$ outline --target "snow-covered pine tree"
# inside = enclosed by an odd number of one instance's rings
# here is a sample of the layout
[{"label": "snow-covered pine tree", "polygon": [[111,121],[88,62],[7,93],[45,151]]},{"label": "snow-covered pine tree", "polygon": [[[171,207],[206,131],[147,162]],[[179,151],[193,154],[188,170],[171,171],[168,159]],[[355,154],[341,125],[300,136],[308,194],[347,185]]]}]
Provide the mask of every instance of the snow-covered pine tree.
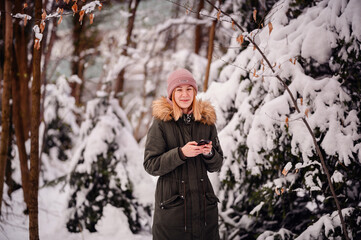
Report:
[{"label": "snow-covered pine tree", "polygon": [[79,127],[77,123],[77,115],[81,113],[81,109],[76,106],[74,97],[71,94],[71,89],[68,83],[75,82],[82,82],[76,75],[74,75],[68,78],[64,76],[60,76],[57,80],[55,84],[47,84],[46,86],[44,104],[44,120],[41,124],[40,128],[42,133],[40,136],[43,136],[41,160],[41,180],[45,183],[64,176],[69,173],[68,166],[68,161],[71,157],[72,150],[75,145],[79,132]]},{"label": "snow-covered pine tree", "polygon": [[[220,69],[219,77],[227,76],[228,80],[223,83],[214,83],[206,93],[215,103],[221,126],[225,126],[220,134],[220,139],[226,155],[225,163],[220,175],[222,180],[220,192],[221,205],[222,235],[228,239],[313,239],[342,238],[343,235],[339,217],[311,137],[300,118],[306,118],[316,136],[317,142],[328,165],[345,220],[349,237],[355,239],[360,238],[360,212],[361,188],[359,180],[360,169],[360,103],[352,101],[360,99],[360,85],[355,80],[358,76],[354,68],[359,69],[361,30],[357,15],[361,7],[360,1],[344,1],[326,0],[317,2],[288,0],[276,3],[265,19],[265,28],[255,30],[244,35],[252,36],[276,69],[276,73],[285,80],[301,109],[301,113],[297,113],[288,94],[259,54],[252,46],[243,49],[239,54],[233,50],[229,50],[223,59],[215,61],[214,67],[223,64],[225,59],[233,59],[228,66]],[[238,109],[231,120],[227,119],[228,113],[225,109]],[[232,39],[231,46],[237,46],[236,39],[240,33],[236,33]],[[272,22],[273,32],[266,26]]]},{"label": "snow-covered pine tree", "polygon": [[128,221],[130,230],[134,233],[138,232],[149,224],[150,212],[149,206],[142,205],[136,197],[135,192],[137,188],[142,188],[139,184],[141,178],[149,185],[149,181],[144,175],[141,166],[141,158],[134,153],[140,152],[137,144],[132,135],[132,130],[124,112],[119,106],[117,99],[107,95],[105,92],[98,92],[98,98],[92,100],[88,102],[84,121],[81,125],[80,132],[80,144],[77,148],[72,160],[72,171],[69,176],[70,192],[70,198],[68,203],[69,211],[69,220],[67,223],[67,227],[70,232],[79,232],[86,228],[91,232],[97,232],[97,223],[103,216],[103,210],[108,204],[121,210]]}]

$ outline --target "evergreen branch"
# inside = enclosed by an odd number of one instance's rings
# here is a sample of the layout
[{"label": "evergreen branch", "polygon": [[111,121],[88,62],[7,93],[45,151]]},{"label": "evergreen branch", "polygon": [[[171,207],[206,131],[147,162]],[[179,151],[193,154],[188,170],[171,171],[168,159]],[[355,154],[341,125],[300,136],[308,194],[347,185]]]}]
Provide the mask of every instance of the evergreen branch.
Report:
[{"label": "evergreen branch", "polygon": [[67,177],[68,174],[64,174],[66,175],[61,176],[50,181],[39,187],[39,189],[40,189],[50,186],[54,186],[63,181],[66,183]]},{"label": "evergreen branch", "polygon": [[[339,202],[334,189],[333,185],[331,181],[331,177],[317,141],[315,136],[308,122],[304,116],[302,120],[304,123],[313,140],[314,145],[316,149],[317,154],[320,159],[322,167],[327,177],[328,183],[337,208],[341,223],[344,235],[346,240],[350,240],[347,234],[347,229],[344,220]],[[273,73],[277,73],[276,72],[268,59],[264,53],[248,34],[246,37],[253,45],[261,55]],[[281,82],[285,89],[288,93],[298,113],[300,113],[300,110],[294,97],[288,86],[284,80],[277,74],[274,76]],[[229,17],[236,26],[243,32],[245,32],[244,30],[230,15],[223,11],[208,0],[204,0],[207,2],[215,9],[219,11],[223,14]]]}]

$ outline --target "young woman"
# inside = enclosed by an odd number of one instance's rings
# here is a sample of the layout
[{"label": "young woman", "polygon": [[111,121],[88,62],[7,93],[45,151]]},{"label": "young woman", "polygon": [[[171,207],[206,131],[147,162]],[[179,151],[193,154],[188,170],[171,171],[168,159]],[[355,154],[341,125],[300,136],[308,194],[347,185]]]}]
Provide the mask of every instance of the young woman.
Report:
[{"label": "young woman", "polygon": [[208,240],[219,239],[217,199],[207,175],[207,171],[212,172],[220,170],[223,159],[223,155],[217,135],[215,124],[216,120],[215,110],[208,101],[196,101],[197,86],[192,74],[184,69],[179,69],[170,74],[167,81],[167,98],[163,97],[153,102],[153,111],[154,121],[148,132],[145,149],[144,168],[150,175],[159,176],[155,196],[155,208],[153,224],[153,240],[172,240],[203,239]]}]

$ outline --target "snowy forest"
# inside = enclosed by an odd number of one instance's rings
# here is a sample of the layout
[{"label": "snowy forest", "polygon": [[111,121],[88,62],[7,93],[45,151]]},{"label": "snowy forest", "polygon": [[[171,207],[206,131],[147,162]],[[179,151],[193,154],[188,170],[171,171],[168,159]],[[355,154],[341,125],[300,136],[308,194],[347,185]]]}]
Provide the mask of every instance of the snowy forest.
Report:
[{"label": "snowy forest", "polygon": [[361,240],[361,0],[31,0],[5,0],[0,2],[0,52],[1,108],[0,163],[0,239],[62,239],[117,239],[142,240],[152,239],[152,223],[154,208],[154,194],[157,178],[148,174],[143,166],[146,135],[152,121],[152,102],[167,93],[167,76],[179,67],[191,71],[199,88],[197,98],[210,101],[216,111],[219,138],[224,154],[221,171],[209,175],[218,198],[219,232],[222,240],[347,239]]}]

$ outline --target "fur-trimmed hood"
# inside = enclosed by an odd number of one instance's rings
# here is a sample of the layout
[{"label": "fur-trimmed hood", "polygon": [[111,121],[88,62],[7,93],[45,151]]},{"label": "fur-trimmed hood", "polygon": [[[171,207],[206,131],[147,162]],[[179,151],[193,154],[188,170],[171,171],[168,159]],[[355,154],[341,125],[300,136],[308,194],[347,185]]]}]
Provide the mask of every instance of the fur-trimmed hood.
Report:
[{"label": "fur-trimmed hood", "polygon": [[[173,107],[169,101],[164,97],[161,97],[161,98],[154,101],[153,102],[152,106],[153,116],[158,119],[162,121],[169,121],[173,119]],[[216,115],[214,107],[213,107],[209,101],[204,101],[198,100],[197,102],[202,118],[200,121],[201,123],[209,125],[214,125],[216,122]]]}]

